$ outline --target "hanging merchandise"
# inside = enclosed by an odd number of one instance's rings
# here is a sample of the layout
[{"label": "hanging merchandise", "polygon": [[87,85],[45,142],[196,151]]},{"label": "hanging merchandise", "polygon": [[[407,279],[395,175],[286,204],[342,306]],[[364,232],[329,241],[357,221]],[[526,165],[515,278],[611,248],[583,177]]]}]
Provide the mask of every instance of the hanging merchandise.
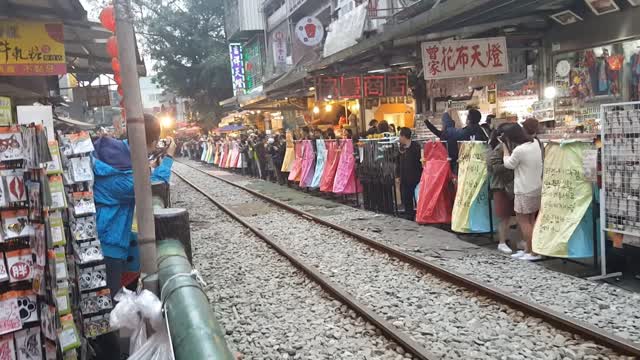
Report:
[{"label": "hanging merchandise", "polygon": [[17,292],[17,300],[19,312],[19,316],[21,321],[24,326],[28,324],[39,320],[38,315],[36,294],[31,290],[22,290]]},{"label": "hanging merchandise", "polygon": [[327,154],[327,150],[325,145],[325,141],[321,139],[317,139],[316,142],[317,154],[316,165],[314,171],[314,175],[310,185],[311,188],[319,188],[322,175],[325,166]]},{"label": "hanging merchandise", "polygon": [[22,323],[20,319],[17,298],[17,291],[11,291],[0,294],[0,335],[2,335],[22,329]]},{"label": "hanging merchandise", "polygon": [[40,331],[40,327],[35,327],[26,329],[16,332],[14,336],[15,338],[17,357],[18,360],[42,360],[42,352]]},{"label": "hanging merchandise", "polygon": [[451,181],[454,176],[449,165],[447,149],[443,143],[439,142],[426,142],[424,149],[424,155],[425,163],[419,187],[419,194],[417,204],[416,221],[420,224],[444,224],[451,223],[451,218],[454,195],[450,185]]},{"label": "hanging merchandise", "polygon": [[584,177],[583,157],[584,151],[592,148],[591,144],[576,142],[562,144],[550,143],[545,147],[544,177],[541,208],[533,232],[533,249],[536,253],[547,256],[560,257],[575,257],[579,258],[593,256],[592,247],[593,229],[586,234],[581,233],[581,238],[572,238],[589,209],[593,196],[591,183]]},{"label": "hanging merchandise", "polygon": [[20,250],[7,251],[5,255],[7,263],[7,269],[9,276],[9,282],[14,283],[31,280],[33,276],[33,263],[31,251],[30,249],[18,249]]},{"label": "hanging merchandise", "polygon": [[361,181],[364,207],[368,210],[390,214],[394,214],[396,211],[395,185],[396,171],[398,163],[398,144],[396,140],[386,139],[374,139],[363,141],[359,148],[361,151],[360,161],[357,165],[358,179]]},{"label": "hanging merchandise", "polygon": [[290,181],[296,181],[300,176],[302,168],[303,143],[300,141],[295,142],[295,158],[291,167],[288,179]]},{"label": "hanging merchandise", "polygon": [[485,142],[474,142],[467,141],[459,143],[458,174],[458,187],[452,212],[452,230],[456,232],[466,233],[487,232],[491,229],[476,225],[472,227],[472,216],[480,222],[483,218],[489,219],[488,209],[487,178],[487,170],[485,156],[487,148]]},{"label": "hanging merchandise", "polygon": [[3,252],[0,252],[0,283],[8,282],[9,278],[6,266],[5,265],[5,257]]},{"label": "hanging merchandise", "polygon": [[15,353],[14,337],[13,334],[6,335],[0,336],[0,360],[16,360]]},{"label": "hanging merchandise", "polygon": [[315,161],[316,155],[313,149],[313,144],[312,146],[311,140],[303,140],[302,150],[303,149],[301,165],[301,176],[300,187],[308,187],[312,184],[315,168]]},{"label": "hanging merchandise", "polygon": [[89,181],[93,181],[93,174],[90,157],[86,156],[87,157],[78,157],[70,159],[70,168],[72,175],[72,180],[76,183]]},{"label": "hanging merchandise", "polygon": [[30,223],[28,217],[28,209],[22,209],[18,210],[5,210],[0,213],[2,220],[3,237],[5,241],[11,239],[22,238],[31,236],[34,234],[32,225]]},{"label": "hanging merchandise", "polygon": [[96,208],[92,192],[75,192],[71,194],[74,217],[78,217],[88,215],[96,214]]},{"label": "hanging merchandise", "polygon": [[353,143],[351,139],[342,141],[341,152],[334,182],[333,192],[337,194],[353,194],[361,191],[361,185],[356,176],[354,149]]},{"label": "hanging merchandise", "polygon": [[19,127],[2,127],[0,130],[0,161],[7,161],[18,160],[23,159],[24,156],[23,153],[22,134]]},{"label": "hanging merchandise", "polygon": [[326,163],[321,179],[320,187],[320,191],[325,192],[330,192],[333,190],[333,186],[336,172],[338,167],[340,156],[340,146],[341,140],[327,140],[325,144],[327,148],[327,158]]},{"label": "hanging merchandise", "polygon": [[51,204],[50,209],[63,209],[67,207],[66,197],[64,189],[64,185],[62,176],[55,175],[49,177],[49,188],[51,196]]},{"label": "hanging merchandise", "polygon": [[6,170],[1,172],[3,178],[7,188],[8,192],[8,196],[7,198],[9,203],[21,203],[27,201],[27,196],[25,188],[24,177],[24,170]]}]

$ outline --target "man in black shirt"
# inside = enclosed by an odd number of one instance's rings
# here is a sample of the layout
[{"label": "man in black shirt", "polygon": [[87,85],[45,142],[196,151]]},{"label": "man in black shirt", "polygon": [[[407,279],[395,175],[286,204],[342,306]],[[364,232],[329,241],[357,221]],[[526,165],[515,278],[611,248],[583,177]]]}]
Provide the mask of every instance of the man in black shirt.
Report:
[{"label": "man in black shirt", "polygon": [[399,169],[401,193],[401,200],[405,210],[405,214],[408,219],[415,220],[414,197],[415,189],[419,182],[422,174],[421,149],[419,143],[411,141],[412,133],[409,128],[404,127],[400,129],[400,136],[399,140],[400,144]]}]

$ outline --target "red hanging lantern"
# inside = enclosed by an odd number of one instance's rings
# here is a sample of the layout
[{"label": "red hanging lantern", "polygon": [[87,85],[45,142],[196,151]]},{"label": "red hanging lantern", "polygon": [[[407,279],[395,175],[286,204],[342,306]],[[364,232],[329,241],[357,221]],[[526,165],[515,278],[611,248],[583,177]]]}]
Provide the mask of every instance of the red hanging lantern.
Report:
[{"label": "red hanging lantern", "polygon": [[121,86],[118,86],[117,91],[117,92],[120,96],[124,96],[124,92]]},{"label": "red hanging lantern", "polygon": [[121,99],[119,103],[119,105],[123,110],[125,106],[124,105],[124,99]]},{"label": "red hanging lantern", "polygon": [[119,85],[121,85],[121,81],[122,81],[121,77],[119,73],[116,73],[114,76],[114,81]]},{"label": "red hanging lantern", "polygon": [[107,53],[113,58],[117,58],[118,56],[118,45],[117,40],[115,36],[111,36],[107,41],[106,46]]},{"label": "red hanging lantern", "polygon": [[124,109],[122,109],[121,112],[121,117],[122,119],[126,119],[126,113]]},{"label": "red hanging lantern", "polygon": [[117,58],[113,58],[111,62],[112,68],[115,74],[116,73],[120,73],[121,69],[119,61]]},{"label": "red hanging lantern", "polygon": [[101,12],[99,16],[99,19],[102,25],[108,30],[112,32],[115,32],[116,25],[115,20],[114,6],[106,6]]}]

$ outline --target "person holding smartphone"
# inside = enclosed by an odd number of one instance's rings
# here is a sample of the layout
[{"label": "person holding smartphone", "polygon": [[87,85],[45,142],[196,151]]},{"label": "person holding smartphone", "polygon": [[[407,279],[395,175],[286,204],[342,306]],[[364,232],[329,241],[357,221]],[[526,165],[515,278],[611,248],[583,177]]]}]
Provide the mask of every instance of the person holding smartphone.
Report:
[{"label": "person holding smartphone", "polygon": [[525,250],[516,252],[512,257],[530,261],[538,260],[542,258],[532,252],[532,237],[533,229],[541,203],[542,187],[543,161],[542,147],[538,139],[531,138],[520,125],[515,125],[506,128],[499,140],[503,145],[504,155],[503,159],[505,168],[514,170],[514,208],[517,220],[523,236]]}]

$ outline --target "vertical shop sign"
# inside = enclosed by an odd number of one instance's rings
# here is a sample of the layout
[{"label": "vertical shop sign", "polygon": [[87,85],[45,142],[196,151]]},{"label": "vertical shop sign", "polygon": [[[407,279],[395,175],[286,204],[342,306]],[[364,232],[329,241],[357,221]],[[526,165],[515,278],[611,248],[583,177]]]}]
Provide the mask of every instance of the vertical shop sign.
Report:
[{"label": "vertical shop sign", "polygon": [[372,75],[363,77],[364,87],[364,97],[381,97],[385,96],[384,91],[384,83],[385,77],[381,75]]},{"label": "vertical shop sign", "polygon": [[434,42],[425,42],[421,45],[425,80],[476,76],[483,75],[504,74],[509,72],[509,64],[506,41],[505,37],[488,38]]},{"label": "vertical shop sign", "polygon": [[63,24],[59,22],[6,21],[0,21],[0,76],[33,76],[60,75],[66,73],[65,50],[63,36]]},{"label": "vertical shop sign", "polygon": [[286,46],[286,34],[282,31],[274,31],[272,38],[273,48],[274,64],[276,67],[281,66],[286,64],[287,49]]},{"label": "vertical shop sign", "polygon": [[317,78],[316,79],[316,83],[317,95],[319,99],[336,99],[340,97],[339,81],[338,77],[322,76]]},{"label": "vertical shop sign", "polygon": [[386,96],[393,96],[402,97],[407,96],[408,79],[406,74],[387,74],[386,89]]},{"label": "vertical shop sign", "polygon": [[243,50],[243,57],[245,69],[245,89],[248,91],[262,84],[263,76],[262,42],[259,39],[253,42],[246,44]]},{"label": "vertical shop sign", "polygon": [[229,46],[231,66],[234,93],[238,95],[243,93],[245,88],[244,64],[243,61],[242,48],[241,44],[237,43],[231,43]]},{"label": "vertical shop sign", "polygon": [[362,93],[361,86],[362,82],[361,80],[361,76],[342,76],[340,80],[340,97],[344,99],[355,99],[360,98]]}]

